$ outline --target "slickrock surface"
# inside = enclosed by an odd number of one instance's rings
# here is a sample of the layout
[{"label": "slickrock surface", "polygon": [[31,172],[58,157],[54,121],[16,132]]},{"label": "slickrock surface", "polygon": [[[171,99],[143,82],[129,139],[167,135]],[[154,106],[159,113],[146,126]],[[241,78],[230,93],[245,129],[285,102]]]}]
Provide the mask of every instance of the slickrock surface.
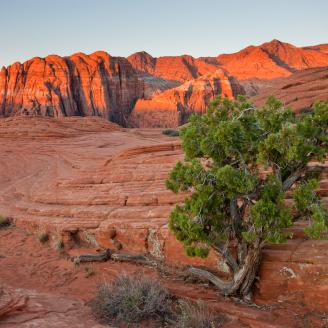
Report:
[{"label": "slickrock surface", "polygon": [[[178,139],[161,135],[161,129],[124,129],[99,118],[71,118],[53,119],[42,117],[16,117],[0,120],[0,214],[12,217],[18,228],[1,231],[0,246],[0,281],[12,287],[47,293],[54,287],[60,298],[66,294],[65,303],[74,298],[88,300],[93,296],[95,283],[104,277],[112,277],[126,269],[140,271],[140,267],[120,263],[108,262],[96,264],[96,278],[82,278],[84,267],[76,269],[73,264],[52,250],[57,241],[62,239],[68,253],[80,247],[109,248],[134,253],[147,253],[172,265],[205,265],[219,271],[223,270],[220,261],[211,254],[207,260],[185,257],[181,244],[169,233],[167,225],[169,213],[174,205],[183,199],[184,195],[176,195],[166,190],[164,182],[169,171],[176,161],[183,158]],[[259,281],[255,295],[256,302],[273,304],[268,312],[219,301],[218,310],[230,314],[250,327],[310,327],[303,325],[305,318],[323,321],[320,313],[328,311],[327,275],[328,267],[327,241],[308,241],[302,233],[302,224],[293,228],[295,238],[285,245],[267,247],[264,252]],[[198,297],[212,294],[192,286],[181,288],[181,282],[169,286],[178,294]],[[328,206],[328,188],[327,173],[323,173],[320,193]],[[44,246],[36,241],[35,234],[46,230],[51,238]],[[89,288],[86,279],[93,282]],[[86,314],[78,303],[77,308]],[[28,230],[32,235],[25,235]],[[147,267],[148,272],[154,271]],[[218,297],[213,294],[213,300]]]},{"label": "slickrock surface", "polygon": [[[112,280],[123,272],[145,275],[154,279],[158,279],[168,288],[170,292],[178,297],[188,297],[194,299],[203,299],[219,313],[224,314],[225,318],[222,328],[294,328],[323,327],[326,322],[321,313],[315,311],[309,312],[301,306],[297,308],[288,302],[258,307],[246,305],[220,296],[212,289],[205,286],[160,277],[153,269],[138,265],[110,261],[101,263],[82,263],[77,266],[64,255],[54,251],[51,240],[43,245],[36,240],[35,236],[17,228],[10,228],[5,230],[0,230],[0,280],[3,292],[0,296],[0,328],[32,327],[43,328],[63,327],[82,328],[102,328],[103,326],[96,323],[87,304],[95,295],[97,284]],[[93,250],[76,248],[69,251],[70,255],[89,252]],[[153,327],[149,322],[140,328],[149,328]],[[93,275],[86,274],[92,270]],[[15,302],[16,308],[12,307]]]},{"label": "slickrock surface", "polygon": [[303,108],[310,108],[315,101],[324,100],[328,100],[328,67],[324,67],[322,68],[314,68],[295,73],[287,78],[283,78],[272,81],[270,81],[270,86],[266,88],[262,88],[252,100],[256,105],[260,106],[264,104],[269,95],[274,95],[279,99],[284,102],[285,105],[290,106],[297,111]]},{"label": "slickrock surface", "polygon": [[7,286],[3,288],[3,292],[0,296],[0,328],[17,328],[15,327],[25,328],[37,327],[48,328],[58,327],[65,328],[101,328],[110,327],[99,324],[92,316],[90,312],[90,308],[82,301],[77,299],[73,299],[50,292],[46,293],[42,293],[34,290],[22,289],[15,289]]},{"label": "slickrock surface", "polygon": [[130,126],[143,127],[176,127],[182,124],[186,123],[188,116],[192,113],[196,113],[201,114],[205,112],[210,101],[217,96],[228,97],[230,100],[240,94],[244,94],[244,91],[238,82],[223,69],[218,69],[213,73],[207,74],[193,80],[187,82],[175,88],[168,90],[157,95],[150,99],[146,100],[141,99],[137,101],[129,119]]}]

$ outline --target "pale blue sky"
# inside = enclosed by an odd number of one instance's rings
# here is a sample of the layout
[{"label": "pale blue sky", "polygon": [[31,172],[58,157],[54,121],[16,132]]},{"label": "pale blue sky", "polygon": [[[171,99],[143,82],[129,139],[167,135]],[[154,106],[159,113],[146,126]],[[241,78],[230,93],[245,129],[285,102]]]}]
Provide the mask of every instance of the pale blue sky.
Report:
[{"label": "pale blue sky", "polygon": [[44,56],[54,53],[61,55],[67,55],[80,51],[88,53],[103,49],[113,55],[127,56],[137,51],[145,50],[154,56],[188,54],[195,56],[215,55],[237,51],[251,44],[259,44],[275,38],[301,46],[328,42],[328,0],[277,0],[273,1],[255,0],[128,0],[0,0],[0,66],[7,65],[16,61],[24,61],[34,56]]}]

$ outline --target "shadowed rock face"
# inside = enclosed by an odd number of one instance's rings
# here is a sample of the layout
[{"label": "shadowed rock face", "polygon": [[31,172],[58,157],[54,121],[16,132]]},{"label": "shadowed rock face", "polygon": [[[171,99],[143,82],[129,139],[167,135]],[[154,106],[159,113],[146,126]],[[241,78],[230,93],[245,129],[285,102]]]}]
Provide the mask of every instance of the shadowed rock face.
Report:
[{"label": "shadowed rock face", "polygon": [[307,49],[318,50],[325,53],[328,53],[328,44],[319,44],[319,45],[304,47],[303,48],[303,49]]},{"label": "shadowed rock face", "polygon": [[287,106],[289,106],[298,111],[303,108],[308,108],[312,106],[315,101],[328,99],[328,67],[316,68],[306,70],[301,72],[297,72],[286,78],[281,78],[276,80],[270,81],[270,86],[259,90],[259,94],[252,98],[252,100],[257,106],[263,105],[269,95],[274,95],[279,99]]}]

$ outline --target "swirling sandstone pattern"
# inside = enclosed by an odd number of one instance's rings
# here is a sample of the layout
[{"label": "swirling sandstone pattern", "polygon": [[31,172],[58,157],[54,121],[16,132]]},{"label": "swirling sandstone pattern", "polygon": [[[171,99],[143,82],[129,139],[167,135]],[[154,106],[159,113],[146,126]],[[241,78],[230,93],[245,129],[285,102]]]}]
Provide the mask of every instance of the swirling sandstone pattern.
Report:
[{"label": "swirling sandstone pattern", "polygon": [[[175,265],[188,264],[208,265],[215,270],[224,270],[219,260],[212,254],[206,259],[190,258],[185,255],[181,245],[168,230],[168,217],[172,208],[186,196],[166,191],[165,180],[169,171],[177,161],[183,159],[183,154],[177,139],[163,136],[160,130],[152,129],[125,129],[99,118],[71,118],[53,119],[41,117],[16,117],[0,120],[0,213],[12,217],[16,222],[16,226],[35,233],[39,229],[48,230],[51,242],[60,235],[63,239],[67,248],[87,243],[92,246],[123,250],[124,252],[147,253]],[[269,303],[281,301],[296,302],[303,301],[305,308],[324,311],[328,311],[327,242],[307,240],[302,232],[303,223],[293,227],[294,237],[288,244],[267,247],[264,252],[257,292],[257,300]],[[327,174],[328,162],[326,162],[319,190],[325,205],[328,205],[328,185]],[[0,258],[4,267],[6,262]]]}]

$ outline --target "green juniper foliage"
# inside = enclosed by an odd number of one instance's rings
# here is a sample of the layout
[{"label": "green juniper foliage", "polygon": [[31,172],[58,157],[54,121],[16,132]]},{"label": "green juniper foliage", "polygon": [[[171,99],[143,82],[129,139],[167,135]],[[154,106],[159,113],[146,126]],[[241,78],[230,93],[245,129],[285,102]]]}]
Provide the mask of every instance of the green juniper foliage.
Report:
[{"label": "green juniper foliage", "polygon": [[[328,149],[327,129],[328,125],[328,101],[315,104],[312,110],[297,115],[290,109],[285,107],[277,99],[270,97],[262,108],[255,108],[246,98],[242,97],[234,101],[227,99],[216,98],[209,106],[206,114],[202,116],[196,115],[191,116],[190,121],[180,132],[185,158],[185,162],[178,162],[167,180],[167,187],[174,192],[190,192],[184,203],[176,206],[170,216],[170,228],[184,245],[188,255],[205,257],[211,247],[228,243],[231,239],[243,246],[244,251],[253,248],[261,248],[266,242],[283,243],[289,236],[284,229],[291,226],[295,218],[309,220],[309,226],[305,230],[309,236],[317,238],[327,238],[328,222],[327,212],[315,192],[319,184],[313,180],[306,181],[307,164],[310,160],[323,161]],[[294,192],[295,208],[289,208],[284,204],[285,193],[290,190]],[[242,265],[245,257],[236,260],[238,267]]]}]

